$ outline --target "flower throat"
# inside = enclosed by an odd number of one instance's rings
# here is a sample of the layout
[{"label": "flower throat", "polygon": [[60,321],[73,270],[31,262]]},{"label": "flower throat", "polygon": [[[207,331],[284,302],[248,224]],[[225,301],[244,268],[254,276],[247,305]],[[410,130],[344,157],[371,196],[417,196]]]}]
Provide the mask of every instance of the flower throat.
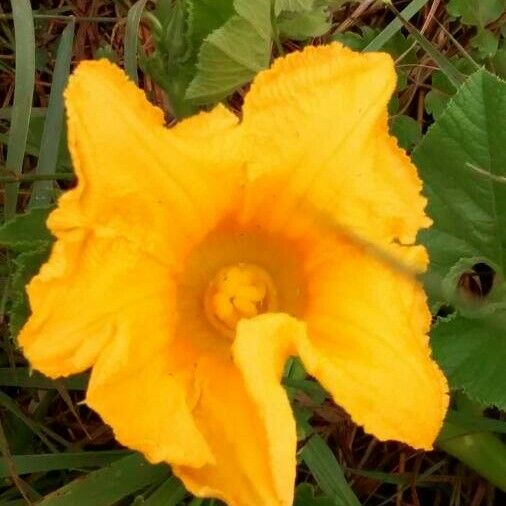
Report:
[{"label": "flower throat", "polygon": [[237,324],[242,318],[252,318],[262,313],[276,311],[278,307],[278,298],[276,288],[270,275],[262,268],[256,265],[247,263],[238,263],[223,268],[219,271],[209,284],[204,296],[204,306],[206,315],[212,326],[229,337],[233,338]]}]

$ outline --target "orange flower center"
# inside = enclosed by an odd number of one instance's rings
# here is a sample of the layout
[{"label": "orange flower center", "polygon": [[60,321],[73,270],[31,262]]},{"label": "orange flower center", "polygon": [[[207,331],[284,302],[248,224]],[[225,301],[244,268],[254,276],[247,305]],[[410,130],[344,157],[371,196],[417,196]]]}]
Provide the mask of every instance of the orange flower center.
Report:
[{"label": "orange flower center", "polygon": [[278,297],[276,288],[270,275],[266,270],[254,264],[244,263],[239,263],[221,268],[209,284],[204,295],[204,306],[206,315],[213,327],[233,338],[237,324],[240,319],[254,317],[261,313],[277,311],[278,305]]}]

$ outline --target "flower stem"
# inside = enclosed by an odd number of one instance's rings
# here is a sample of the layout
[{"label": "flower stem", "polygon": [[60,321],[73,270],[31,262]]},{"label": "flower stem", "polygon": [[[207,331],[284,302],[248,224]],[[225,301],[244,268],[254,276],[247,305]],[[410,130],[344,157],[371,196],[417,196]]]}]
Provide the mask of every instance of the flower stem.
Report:
[{"label": "flower stem", "polygon": [[[506,492],[506,444],[496,435],[490,432],[473,432],[466,426],[460,423],[457,418],[452,418],[451,421],[447,419],[435,444],[445,452],[455,457],[482,476],[499,489]],[[455,397],[458,409],[461,413],[470,415],[483,416],[482,408],[459,392]]]},{"label": "flower stem", "polygon": [[506,492],[506,445],[494,434],[487,432],[481,432],[462,435],[462,428],[452,423],[446,422],[444,428],[437,441],[437,446],[449,454],[457,458],[462,462],[485,478],[492,484],[501,490]]}]

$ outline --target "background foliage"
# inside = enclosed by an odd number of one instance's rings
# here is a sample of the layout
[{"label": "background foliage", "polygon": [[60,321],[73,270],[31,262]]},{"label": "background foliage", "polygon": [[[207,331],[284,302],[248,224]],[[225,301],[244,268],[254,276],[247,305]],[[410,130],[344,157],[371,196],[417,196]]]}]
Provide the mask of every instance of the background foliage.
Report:
[{"label": "background foliage", "polygon": [[4,0],[0,2],[0,144],[0,175],[4,223],[0,228],[0,451],[0,504],[87,505],[216,505],[219,501],[192,499],[166,466],[150,466],[138,455],[120,447],[98,417],[81,404],[87,374],[55,382],[29,371],[16,345],[16,335],[29,313],[24,287],[47,257],[52,240],[43,223],[58,195],[75,184],[67,150],[62,95],[70,70],[80,59],[106,57],[124,66],[127,72],[166,113],[168,124],[222,100],[238,114],[251,79],[275,57],[308,45],[337,40],[359,51],[384,50],[394,57],[399,78],[396,93],[390,104],[391,131],[413,156],[424,182],[434,226],[419,237],[431,253],[431,269],[424,278],[435,320],[431,336],[435,357],[446,371],[454,393],[452,407],[438,442],[439,451],[424,453],[393,443],[379,443],[356,427],[294,360],[288,364],[283,378],[297,417],[300,447],[296,506],[449,504],[458,505],[503,504],[506,499],[506,450],[502,438],[506,431],[506,297],[506,189],[506,26],[506,0],[398,0],[388,6],[379,1],[313,0],[48,0],[44,1]]}]

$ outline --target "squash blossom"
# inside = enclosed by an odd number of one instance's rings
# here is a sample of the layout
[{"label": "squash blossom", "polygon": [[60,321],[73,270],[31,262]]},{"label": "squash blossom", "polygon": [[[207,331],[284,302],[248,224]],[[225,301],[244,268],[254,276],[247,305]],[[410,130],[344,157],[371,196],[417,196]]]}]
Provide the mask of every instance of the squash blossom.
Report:
[{"label": "squash blossom", "polygon": [[428,260],[424,247],[414,244],[418,230],[430,224],[415,167],[387,131],[387,104],[395,88],[396,76],[390,56],[380,53],[358,54],[336,43],[289,54],[258,75],[245,99],[241,120],[221,105],[166,129],[162,111],[152,105],[119,68],[104,60],[82,62],[70,79],[66,93],[70,150],[79,182],[76,188],[63,195],[47,223],[56,239],[50,258],[28,286],[32,315],[18,338],[30,365],[53,378],[92,369],[85,402],[111,425],[119,442],[143,453],[152,462],[166,461],[190,491],[199,496],[214,496],[236,506],[291,505],[296,467],[296,429],[288,398],[280,382],[286,359],[298,355],[309,374],[317,378],[354,421],[381,440],[397,439],[417,448],[431,449],[448,405],[447,382],[431,358],[427,334],[431,320],[424,293],[416,278],[385,261],[385,255],[413,271],[423,272]]}]

